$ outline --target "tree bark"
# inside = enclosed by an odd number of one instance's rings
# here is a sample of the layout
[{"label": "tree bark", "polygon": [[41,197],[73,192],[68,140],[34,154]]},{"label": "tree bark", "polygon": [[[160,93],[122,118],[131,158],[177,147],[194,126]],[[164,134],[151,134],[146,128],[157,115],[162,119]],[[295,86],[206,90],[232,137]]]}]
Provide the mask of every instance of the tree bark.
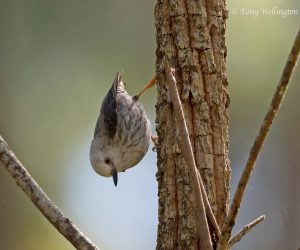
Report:
[{"label": "tree bark", "polygon": [[[219,226],[222,226],[228,208],[230,169],[228,157],[228,111],[229,99],[227,91],[227,83],[225,63],[226,52],[225,41],[225,21],[227,14],[224,0],[158,0],[155,9],[155,18],[157,45],[157,57],[156,66],[158,72],[162,61],[166,55],[172,67],[176,69],[176,80],[194,153],[197,166],[203,179],[208,197]],[[158,142],[157,148],[158,160],[158,170],[157,174],[159,203],[159,220],[157,242],[157,249],[202,249],[195,223],[195,200],[192,194],[188,169],[177,144],[178,127],[176,123],[165,75],[159,71],[157,80],[158,96],[156,109]],[[212,234],[212,240],[216,243],[216,237]]]}]

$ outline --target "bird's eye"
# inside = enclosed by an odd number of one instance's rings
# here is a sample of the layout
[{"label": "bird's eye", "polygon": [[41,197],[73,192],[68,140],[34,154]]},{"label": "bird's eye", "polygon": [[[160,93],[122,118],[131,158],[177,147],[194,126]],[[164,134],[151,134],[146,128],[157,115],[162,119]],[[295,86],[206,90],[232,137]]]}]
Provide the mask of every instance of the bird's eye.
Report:
[{"label": "bird's eye", "polygon": [[109,158],[106,158],[104,162],[107,164],[110,164],[111,162]]}]

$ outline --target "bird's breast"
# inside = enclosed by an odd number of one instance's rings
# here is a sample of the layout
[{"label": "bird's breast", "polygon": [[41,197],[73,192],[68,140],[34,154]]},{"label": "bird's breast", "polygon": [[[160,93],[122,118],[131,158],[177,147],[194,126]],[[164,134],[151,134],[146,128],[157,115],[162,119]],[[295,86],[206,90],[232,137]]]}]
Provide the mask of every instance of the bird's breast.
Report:
[{"label": "bird's breast", "polygon": [[150,123],[144,110],[141,104],[137,102],[132,102],[131,96],[130,99],[124,98],[123,103],[117,106],[118,114],[118,122],[117,131],[116,142],[121,150],[123,161],[121,164],[124,168],[129,168],[135,165],[143,158],[147,151],[149,146],[150,134]]}]

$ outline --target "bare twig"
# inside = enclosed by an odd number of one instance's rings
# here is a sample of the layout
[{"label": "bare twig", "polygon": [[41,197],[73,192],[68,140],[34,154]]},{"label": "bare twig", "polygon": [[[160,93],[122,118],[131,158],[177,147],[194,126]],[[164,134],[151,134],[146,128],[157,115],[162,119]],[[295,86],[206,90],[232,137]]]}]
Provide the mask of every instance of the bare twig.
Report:
[{"label": "bare twig", "polygon": [[197,171],[197,177],[199,178],[199,182],[201,187],[201,190],[203,198],[205,209],[207,215],[211,223],[215,230],[217,236],[218,236],[219,238],[221,233],[218,225],[209,202],[206,192],[201,175],[198,169],[196,169]]},{"label": "bare twig", "polygon": [[[215,217],[212,211],[207,195],[203,182],[201,175],[198,169],[196,167],[197,175],[198,179],[199,177],[199,181],[203,198],[203,200],[205,208],[206,213],[211,223],[215,230],[217,236],[219,237],[221,233],[220,229],[218,225]],[[164,64],[168,62],[166,62],[166,56],[165,54],[161,62],[158,72],[163,72],[164,68]],[[193,157],[193,161],[194,161],[194,157],[193,155],[192,148],[189,150],[192,152],[192,156],[191,154],[186,154],[183,150],[184,157]],[[182,124],[178,124],[179,128],[180,131],[184,131],[186,129],[186,125],[185,127],[181,127]],[[179,104],[181,108],[182,112],[183,111],[182,106],[180,99],[179,100]],[[187,140],[191,140],[189,138],[189,136],[187,136],[186,141]],[[185,122],[184,114],[183,117],[183,118]],[[178,117],[176,116],[177,119],[181,119]],[[191,144],[189,141],[189,145],[191,146]],[[178,92],[176,87],[175,91],[176,90]],[[188,132],[185,134],[188,135],[188,134]],[[189,160],[192,161],[192,159]]]},{"label": "bare twig", "polygon": [[189,169],[191,179],[192,189],[193,190],[196,202],[196,221],[200,239],[201,241],[201,249],[209,250],[213,249],[207,220],[205,210],[200,184],[201,179],[197,177],[197,170],[194,158],[190,140],[189,139],[188,133],[183,111],[178,92],[174,73],[174,69],[171,69],[167,60],[165,60],[165,70],[167,78],[167,81],[169,84],[171,98],[174,106],[174,111],[177,121],[178,126],[180,129],[181,135],[178,141],[183,156]]},{"label": "bare twig", "polygon": [[244,226],[237,234],[230,238],[229,243],[228,249],[229,248],[230,248],[235,244],[241,240],[244,235],[248,233],[251,229],[264,220],[265,220],[265,215],[263,215],[261,216],[250,223]]},{"label": "bare twig", "polygon": [[54,227],[77,249],[84,250],[97,250],[98,248],[81,232],[79,230],[62,212],[50,199],[44,192],[30,175],[21,163],[14,154],[0,134],[0,160],[4,165],[6,169],[14,179],[19,187],[23,190],[33,203],[43,214]]},{"label": "bare twig", "polygon": [[278,111],[279,108],[287,88],[291,75],[296,64],[300,49],[300,30],[299,30],[288,58],[280,80],[272,100],[271,104],[262,124],[258,135],[256,138],[249,155],[248,160],[239,181],[238,186],[236,191],[228,214],[226,218],[222,229],[221,236],[219,240],[217,250],[223,250],[227,249],[229,238],[230,238],[232,229],[235,223],[236,218],[243,196],[245,189],[250,177],[251,173],[254,168],[257,157],[261,149],[268,132]]}]

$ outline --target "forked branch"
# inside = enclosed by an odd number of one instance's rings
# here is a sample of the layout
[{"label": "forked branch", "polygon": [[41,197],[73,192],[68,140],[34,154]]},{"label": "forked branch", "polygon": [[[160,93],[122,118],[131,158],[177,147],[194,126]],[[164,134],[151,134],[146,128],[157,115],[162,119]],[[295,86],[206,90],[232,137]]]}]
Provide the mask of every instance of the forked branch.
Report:
[{"label": "forked branch", "polygon": [[269,108],[261,126],[258,136],[256,138],[251,150],[245,167],[240,178],[237,189],[234,196],[229,212],[226,218],[222,229],[221,236],[218,243],[217,250],[224,250],[228,248],[229,239],[231,235],[232,229],[235,223],[237,214],[238,213],[245,189],[255,165],[256,160],[259,153],[263,145],[265,139],[276,115],[283,99],[288,86],[289,81],[297,61],[300,49],[300,30],[299,30],[288,58],[280,80],[272,100]]},{"label": "forked branch", "polygon": [[230,238],[229,243],[229,248],[230,248],[235,244],[241,240],[244,235],[248,233],[251,229],[257,225],[265,219],[265,215],[263,215],[248,224],[243,227],[237,234]]},{"label": "forked branch", "polygon": [[196,166],[192,149],[184,116],[183,110],[179,96],[176,83],[176,79],[174,73],[174,69],[170,68],[168,61],[165,58],[165,70],[170,91],[171,98],[173,103],[174,111],[178,126],[180,129],[180,137],[178,141],[179,146],[186,163],[189,169],[192,187],[196,202],[196,221],[197,227],[199,231],[199,235],[201,242],[201,249],[209,250],[213,250],[206,214],[204,203],[203,193],[200,186],[201,179],[200,174],[198,177]]}]

